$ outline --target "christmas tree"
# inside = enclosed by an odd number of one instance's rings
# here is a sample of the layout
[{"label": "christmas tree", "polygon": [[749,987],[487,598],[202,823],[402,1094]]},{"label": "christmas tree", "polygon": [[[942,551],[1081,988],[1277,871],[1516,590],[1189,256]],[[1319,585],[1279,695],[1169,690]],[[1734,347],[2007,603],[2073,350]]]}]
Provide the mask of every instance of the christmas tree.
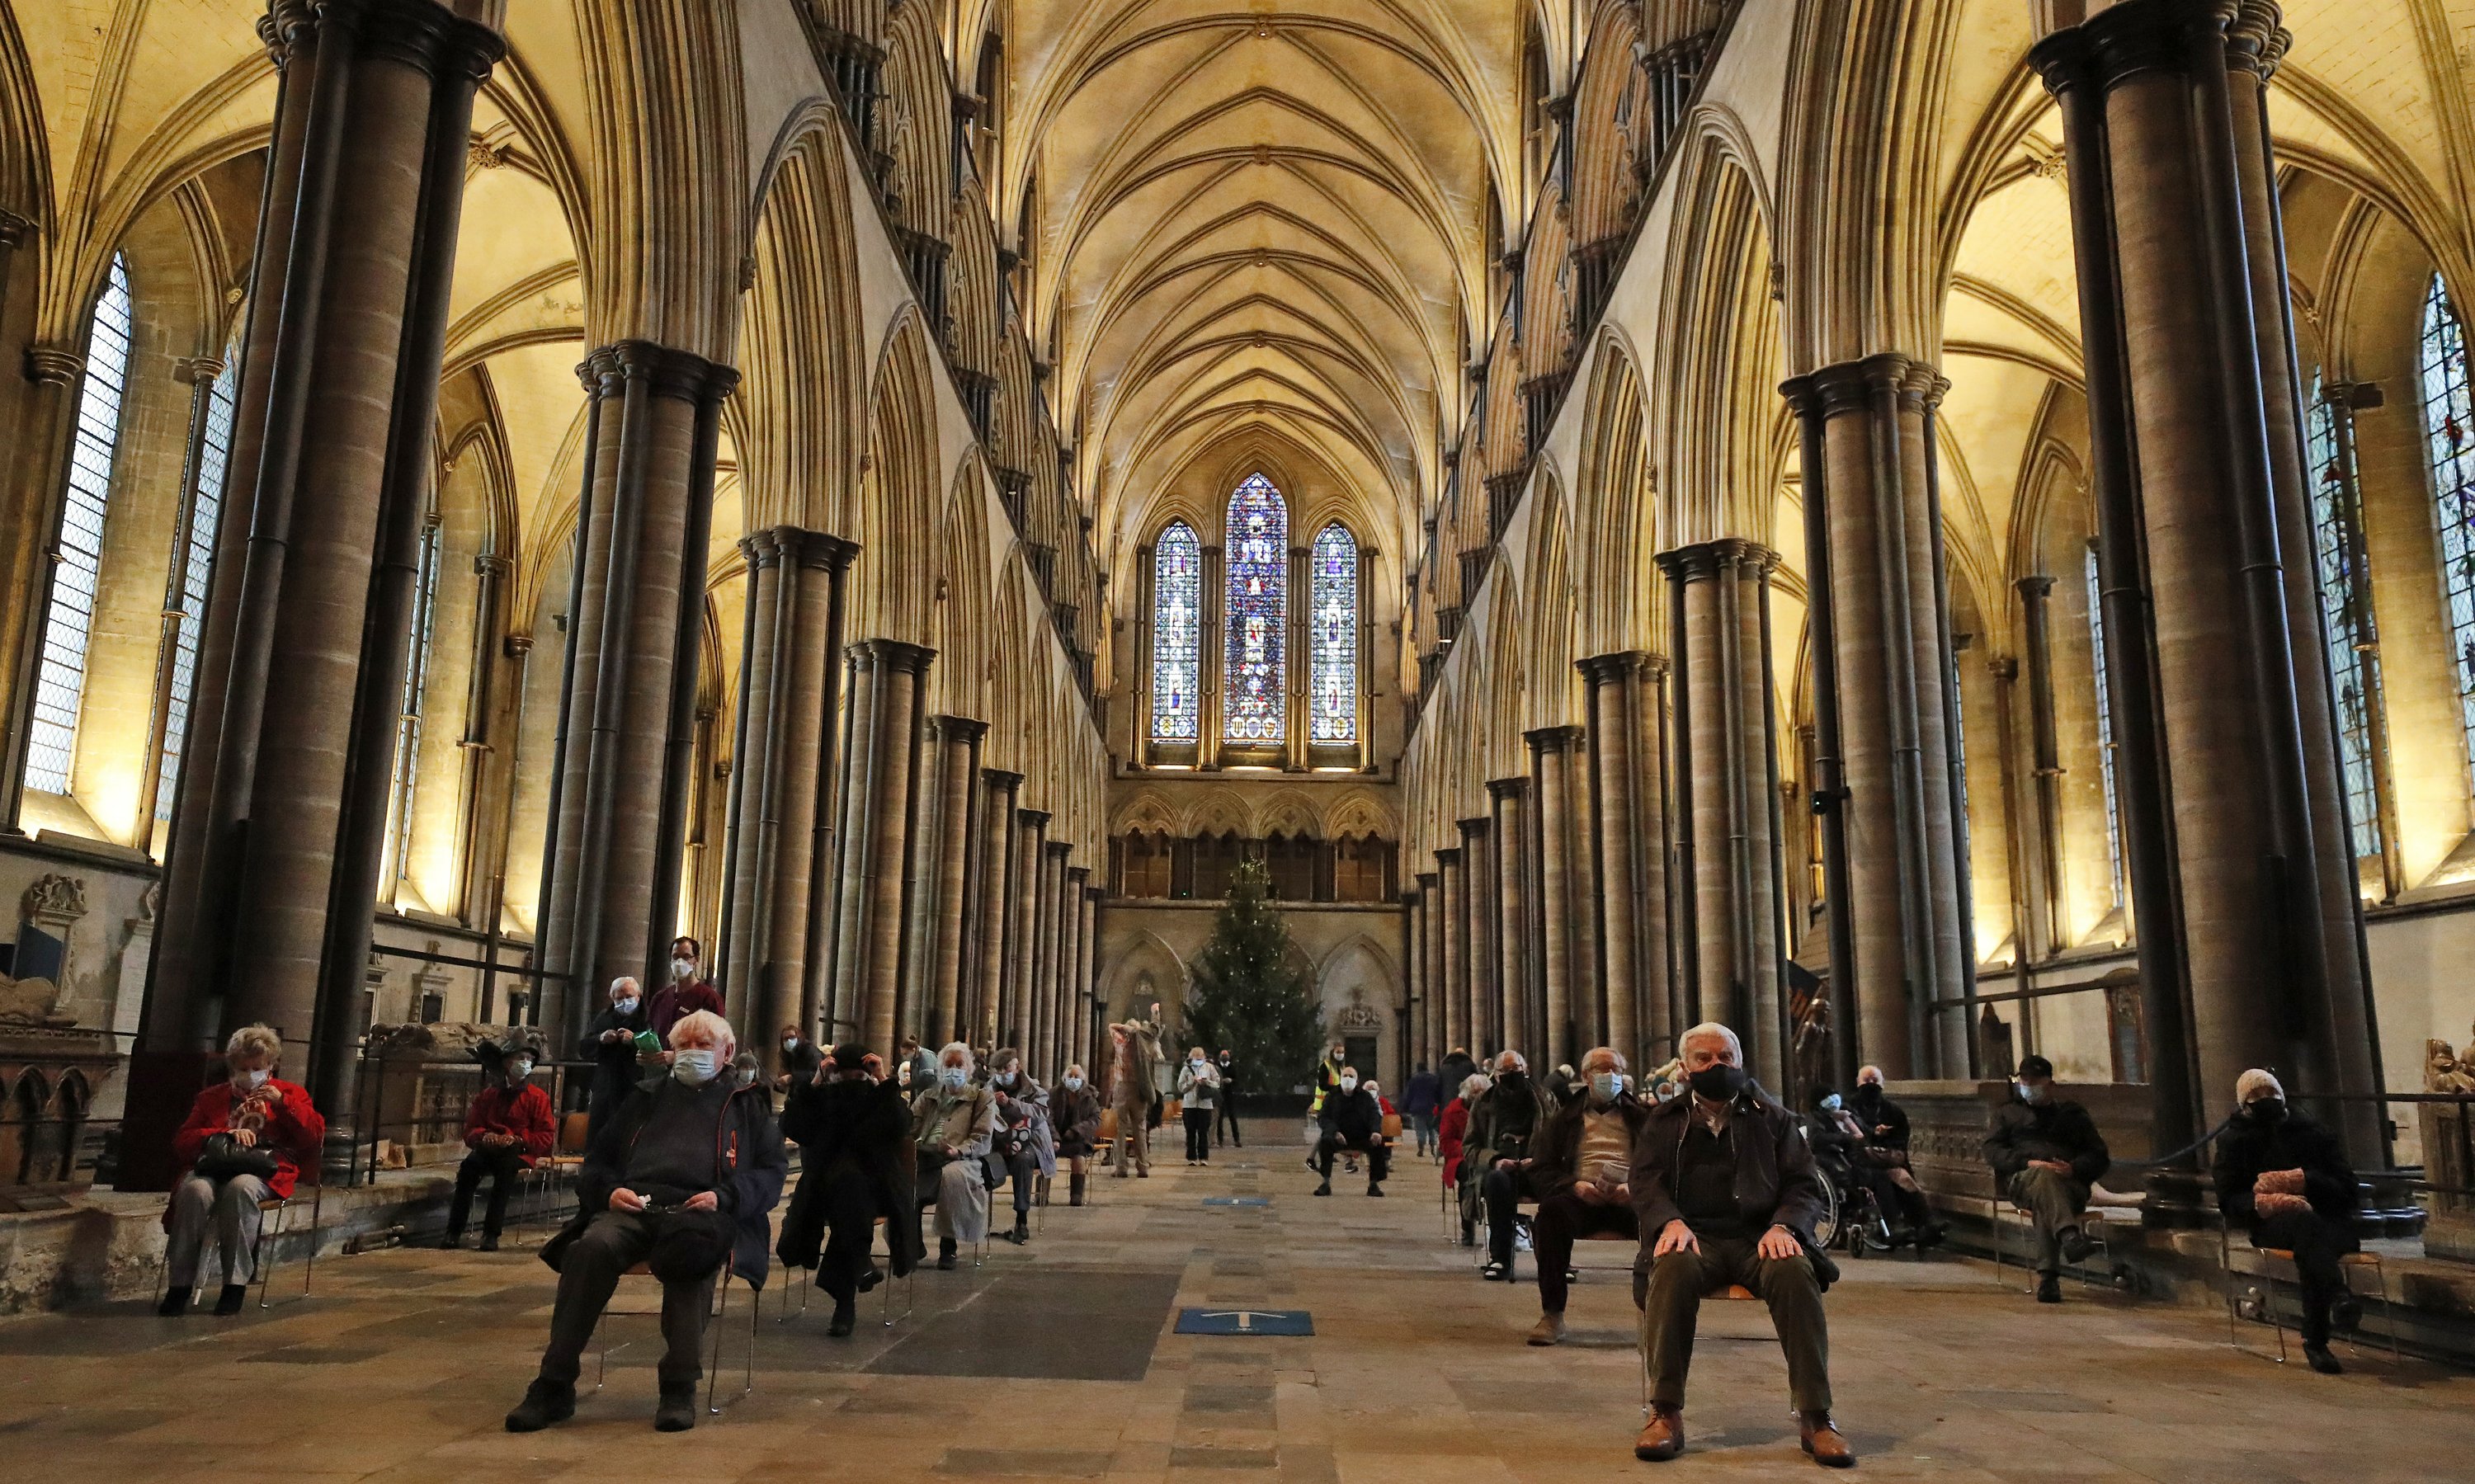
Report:
[{"label": "christmas tree", "polygon": [[1259,1092],[1285,1089],[1311,1069],[1323,1038],[1321,1009],[1290,963],[1288,933],[1282,912],[1269,902],[1269,874],[1262,863],[1251,860],[1239,863],[1212,936],[1192,965],[1194,991],[1186,1014],[1196,1042],[1212,1050],[1229,1050],[1246,1085]]}]

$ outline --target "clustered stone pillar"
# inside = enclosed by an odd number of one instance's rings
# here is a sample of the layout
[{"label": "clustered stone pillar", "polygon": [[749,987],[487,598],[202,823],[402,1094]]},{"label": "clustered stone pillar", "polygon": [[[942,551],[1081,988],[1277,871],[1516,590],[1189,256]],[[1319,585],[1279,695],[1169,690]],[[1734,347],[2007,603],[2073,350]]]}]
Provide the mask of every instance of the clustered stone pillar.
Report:
[{"label": "clustered stone pillar", "polygon": [[969,893],[976,807],[982,791],[973,788],[988,723],[951,715],[931,718],[933,771],[927,782],[936,800],[926,892],[928,896],[927,974],[919,1031],[923,1044],[940,1045],[963,1034],[967,937],[983,923]]},{"label": "clustered stone pillar", "polygon": [[1040,919],[1046,827],[1053,815],[1044,811],[1018,807],[1016,813],[1015,854],[1009,910],[1007,980],[999,1034],[991,1046],[1012,1046],[1019,1050],[1030,1034],[1036,1004]]},{"label": "clustered stone pillar", "polygon": [[[2040,41],[2030,57],[2063,109],[2088,377],[2101,595],[2123,812],[2160,1140],[2175,1143],[2250,1065],[2277,1067],[2304,1089],[2358,1094],[2378,1090],[2356,891],[2317,614],[2288,284],[2268,141],[2265,88],[2288,43],[2277,7],[2263,0],[2128,0]],[[2344,1105],[2340,1119],[2359,1159],[2382,1155],[2376,1109]]]},{"label": "clustered stone pillar", "polygon": [[1091,1037],[1091,930],[1095,914],[1095,898],[1090,881],[1091,867],[1072,864],[1066,870],[1066,914],[1063,933],[1068,968],[1061,994],[1063,1024],[1050,1073],[1051,1082],[1063,1076],[1066,1066],[1082,1061]]},{"label": "clustered stone pillar", "polygon": [[898,986],[902,979],[906,895],[912,876],[912,831],[926,675],[935,651],[901,641],[879,638],[852,644],[846,650],[850,683],[839,837],[837,911],[827,970],[835,1000],[833,1039],[854,1038],[882,1054],[894,1046]]},{"label": "clustered stone pillar", "polygon": [[1422,970],[1422,1007],[1426,1039],[1437,1066],[1452,1048],[1446,1011],[1449,993],[1444,960],[1443,939],[1448,919],[1439,870],[1417,873],[1419,907],[1418,916],[1420,960]]},{"label": "clustered stone pillar", "polygon": [[1081,1009],[1071,1051],[1073,1061],[1083,1063],[1086,1058],[1096,1058],[1100,1015],[1097,987],[1098,909],[1106,890],[1097,885],[1083,886],[1079,909],[1077,994]]},{"label": "clustered stone pillar", "polygon": [[1010,925],[1017,803],[1023,775],[1008,770],[985,767],[981,770],[980,839],[975,849],[976,927],[970,937],[973,1011],[955,1032],[955,1038],[985,1047],[995,1047],[1004,1023]]},{"label": "clustered stone pillar", "polygon": [[1073,907],[1067,895],[1067,868],[1073,847],[1068,841],[1047,841],[1043,875],[1041,883],[1041,954],[1033,1045],[1024,1050],[1028,1067],[1043,1081],[1054,1081],[1066,1009],[1065,991],[1071,979],[1066,954],[1072,943],[1068,931]]},{"label": "clustered stone pillar", "polygon": [[1605,1040],[1637,1066],[1648,1067],[1673,1054],[1673,1037],[1682,1027],[1672,1002],[1666,907],[1666,818],[1660,691],[1667,670],[1663,658],[1641,651],[1619,651],[1577,662],[1585,682],[1585,734],[1597,890],[1594,911]]},{"label": "clustered stone pillar", "polygon": [[1600,1043],[1599,997],[1592,992],[1588,1010],[1576,1004],[1575,984],[1586,981],[1587,945],[1580,933],[1576,902],[1588,900],[1585,893],[1576,891],[1575,867],[1583,855],[1576,837],[1572,761],[1583,734],[1577,725],[1536,729],[1524,734],[1531,752],[1535,815],[1539,985],[1546,1034],[1541,1055],[1551,1065],[1568,1061],[1577,1066],[1584,1049]]},{"label": "clustered stone pillar", "polygon": [[1438,912],[1441,1012],[1447,1048],[1464,1048],[1475,1056],[1485,1049],[1472,1036],[1469,1015],[1469,902],[1461,850],[1455,846],[1434,851],[1442,911]]},{"label": "clustered stone pillar", "polygon": [[[196,1058],[225,1026],[260,1019],[277,1028],[339,1141],[351,1137],[353,1074],[421,530],[429,488],[432,430],[475,90],[505,50],[498,34],[428,0],[372,0],[318,6],[277,0],[259,27],[281,74],[237,403],[214,598],[204,628],[155,985],[132,1078],[130,1129],[151,1140],[160,1102],[185,1105],[196,1084]],[[32,353],[28,369],[57,405],[29,409],[60,433],[37,451],[56,470],[68,416],[66,363]],[[29,684],[32,628],[10,636],[16,684]],[[22,766],[13,739],[7,768],[12,799]],[[39,506],[57,524],[57,494]]]},{"label": "clustered stone pillar", "polygon": [[1405,996],[1409,1018],[1411,1064],[1422,1062],[1433,1066],[1438,1058],[1431,1047],[1426,1013],[1430,990],[1428,971],[1423,957],[1425,902],[1420,892],[1413,888],[1400,892],[1404,935],[1402,943],[1405,971]]},{"label": "clustered stone pillar", "polygon": [[1790,1036],[1780,977],[1779,863],[1773,819],[1777,754],[1767,636],[1768,575],[1778,558],[1764,547],[1731,538],[1662,552],[1658,563],[1669,578],[1679,647],[1676,740],[1679,838],[1678,931],[1693,947],[1679,959],[1685,982],[1680,996],[1695,1020],[1719,1020],[1740,1030],[1749,1066],[1766,1085],[1784,1088]]},{"label": "clustered stone pillar", "polygon": [[1489,817],[1483,815],[1457,821],[1462,842],[1463,879],[1467,927],[1466,970],[1467,1021],[1474,1053],[1505,1050],[1500,1015],[1499,883]]},{"label": "clustered stone pillar", "polygon": [[716,968],[743,1045],[759,1048],[772,1073],[780,1075],[778,1029],[796,1024],[805,1035],[818,1035],[822,961],[811,948],[821,941],[829,875],[818,851],[823,780],[833,776],[832,727],[840,673],[829,658],[839,650],[846,572],[857,547],[835,537],[786,526],[752,533],[740,544],[748,563],[748,602],[738,738],[731,779],[729,891]]},{"label": "clustered stone pillar", "polygon": [[1537,1058],[1543,1070],[1556,1064],[1549,1055],[1532,987],[1532,894],[1529,887],[1532,828],[1528,817],[1529,781],[1526,776],[1490,780],[1486,786],[1492,809],[1497,894],[1499,1004],[1496,1010],[1502,1044],[1524,1050]]},{"label": "clustered stone pillar", "polygon": [[1829,725],[1840,743],[1850,898],[1846,905],[1853,961],[1834,960],[1834,974],[1852,968],[1857,1034],[1851,1048],[1894,1079],[1969,1074],[1968,1010],[1975,975],[1959,872],[1964,823],[1957,814],[1948,626],[1931,468],[1932,409],[1946,384],[1928,366],[1887,353],[1826,368],[1783,385],[1821,457],[1803,475],[1809,510],[1821,510],[1827,576],[1833,645]]}]

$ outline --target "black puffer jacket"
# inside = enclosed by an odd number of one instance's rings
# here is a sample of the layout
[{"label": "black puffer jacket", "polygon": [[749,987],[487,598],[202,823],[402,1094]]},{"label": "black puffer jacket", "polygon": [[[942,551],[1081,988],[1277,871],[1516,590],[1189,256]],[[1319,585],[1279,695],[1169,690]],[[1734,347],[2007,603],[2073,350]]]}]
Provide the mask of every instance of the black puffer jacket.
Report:
[{"label": "black puffer jacket", "polygon": [[[589,1094],[589,1131],[596,1136],[624,1103],[641,1075],[633,1036],[649,1028],[647,1010],[641,996],[633,1011],[624,1014],[607,1002],[590,1023],[579,1043],[578,1055],[594,1063]],[[602,1034],[613,1031],[624,1033],[619,1040],[603,1042]]]},{"label": "black puffer jacket", "polygon": [[875,1214],[888,1220],[894,1274],[907,1274],[921,1253],[917,1205],[902,1196],[913,1187],[909,1111],[893,1084],[837,1079],[823,1083],[795,1082],[782,1117],[783,1132],[802,1148],[802,1177],[784,1220],[775,1250],[787,1268],[817,1267],[825,1232],[825,1197],[835,1178],[855,1172],[867,1182]]},{"label": "black puffer jacket", "polygon": [[2316,1213],[2332,1222],[2348,1224],[2359,1206],[2358,1181],[2340,1143],[2332,1131],[2311,1118],[2293,1112],[2273,1124],[2247,1114],[2233,1119],[2217,1142],[2212,1176],[2221,1211],[2230,1223],[2248,1229],[2261,1220],[2254,1204],[2255,1181],[2264,1173],[2301,1169],[2305,1177],[2304,1195]]},{"label": "black puffer jacket", "polygon": [[1356,1089],[1345,1091],[1336,1085],[1327,1096],[1319,1119],[1322,1128],[1338,1135],[1343,1140],[1358,1143],[1370,1141],[1383,1132],[1384,1116],[1381,1106],[1375,1095],[1361,1083]]},{"label": "black puffer jacket", "polygon": [[2111,1155],[2090,1115],[2079,1104],[2050,1097],[2033,1104],[2016,1096],[1996,1109],[1983,1151],[1996,1175],[2006,1181],[2037,1159],[2059,1160],[2070,1164],[2073,1180],[2093,1187],[2111,1166]]}]

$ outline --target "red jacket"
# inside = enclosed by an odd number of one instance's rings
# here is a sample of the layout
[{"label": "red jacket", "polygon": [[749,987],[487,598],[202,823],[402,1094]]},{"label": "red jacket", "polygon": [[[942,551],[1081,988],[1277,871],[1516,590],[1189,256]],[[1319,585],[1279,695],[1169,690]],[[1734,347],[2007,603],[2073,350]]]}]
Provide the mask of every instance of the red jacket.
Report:
[{"label": "red jacket", "polygon": [[502,1085],[486,1085],[471,1100],[464,1137],[469,1149],[482,1149],[484,1135],[510,1134],[518,1138],[517,1153],[527,1167],[551,1152],[554,1140],[554,1121],[549,1097],[542,1087],[528,1082],[513,1092]]},{"label": "red jacket", "polygon": [[[280,1095],[280,1101],[267,1101],[258,1142],[276,1156],[277,1171],[267,1183],[273,1196],[289,1197],[295,1189],[301,1165],[317,1163],[325,1131],[325,1122],[303,1086],[271,1077],[264,1088]],[[230,1131],[235,1088],[230,1081],[221,1081],[200,1091],[186,1120],[174,1135],[174,1156],[184,1173],[194,1164],[208,1136]]]},{"label": "red jacket", "polygon": [[718,1015],[727,1015],[723,1000],[709,982],[699,980],[686,985],[674,983],[664,985],[653,993],[648,1007],[649,1030],[667,1046],[669,1034],[677,1021],[698,1010],[707,1010]]},{"label": "red jacket", "polygon": [[1439,1122],[1438,1138],[1445,1185],[1449,1188],[1457,1184],[1457,1173],[1460,1161],[1469,1117],[1470,1104],[1457,1095],[1447,1101]]}]

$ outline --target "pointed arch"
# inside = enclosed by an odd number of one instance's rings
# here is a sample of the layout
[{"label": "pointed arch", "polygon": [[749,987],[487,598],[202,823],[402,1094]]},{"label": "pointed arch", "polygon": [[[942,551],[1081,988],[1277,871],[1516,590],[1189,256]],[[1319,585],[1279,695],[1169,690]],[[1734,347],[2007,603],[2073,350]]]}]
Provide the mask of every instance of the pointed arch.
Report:
[{"label": "pointed arch", "polygon": [[887,342],[870,393],[868,417],[869,450],[861,469],[858,531],[863,552],[854,566],[855,591],[850,635],[928,644],[935,573],[938,450],[933,373],[927,336],[916,305],[906,303]]}]

